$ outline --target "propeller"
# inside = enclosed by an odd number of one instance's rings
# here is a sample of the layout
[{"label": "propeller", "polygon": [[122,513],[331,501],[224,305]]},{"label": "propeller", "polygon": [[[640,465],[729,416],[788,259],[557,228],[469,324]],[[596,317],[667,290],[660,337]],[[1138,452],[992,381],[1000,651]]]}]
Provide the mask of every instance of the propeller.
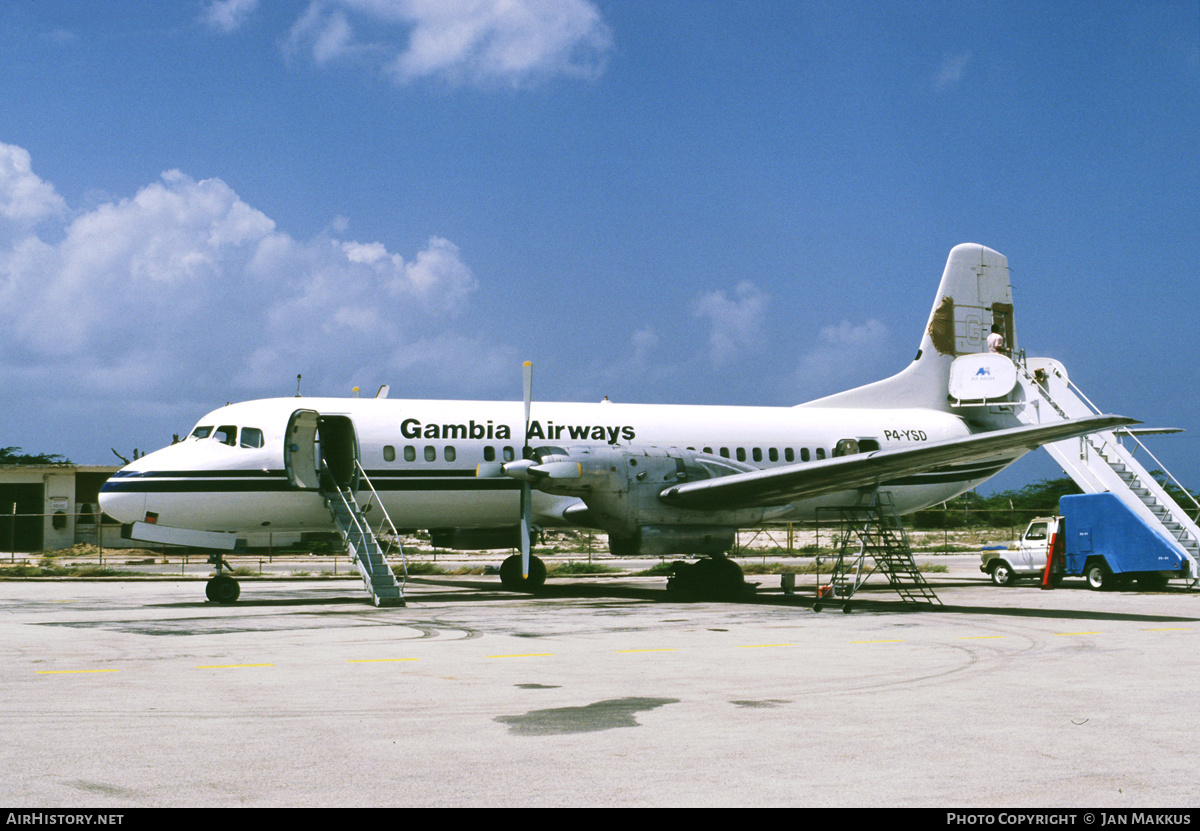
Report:
[{"label": "propeller", "polygon": [[[530,523],[532,492],[531,484],[528,478],[522,480],[520,513],[520,531],[522,578],[528,580],[530,565],[531,532]],[[522,460],[532,461],[532,450],[528,444],[532,390],[532,363],[526,360],[522,366],[524,417],[524,430]]]},{"label": "propeller", "polygon": [[527,361],[522,364],[524,419],[524,437],[521,458],[505,463],[494,461],[484,461],[476,467],[476,476],[483,478],[508,477],[521,482],[520,516],[520,538],[522,579],[529,580],[532,534],[532,495],[533,483],[538,481],[580,479],[582,475],[582,466],[579,461],[561,460],[543,460],[529,444],[529,435],[532,392],[532,363]]}]

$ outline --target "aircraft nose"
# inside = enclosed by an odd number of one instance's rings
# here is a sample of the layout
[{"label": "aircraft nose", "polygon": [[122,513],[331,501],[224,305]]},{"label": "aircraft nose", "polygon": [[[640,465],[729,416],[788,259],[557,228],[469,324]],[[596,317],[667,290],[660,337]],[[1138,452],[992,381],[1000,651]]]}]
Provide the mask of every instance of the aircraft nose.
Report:
[{"label": "aircraft nose", "polygon": [[134,484],[132,480],[137,474],[124,467],[103,484],[99,494],[99,500],[102,511],[112,518],[124,524],[142,520],[145,516],[146,492],[132,490],[130,486]]}]

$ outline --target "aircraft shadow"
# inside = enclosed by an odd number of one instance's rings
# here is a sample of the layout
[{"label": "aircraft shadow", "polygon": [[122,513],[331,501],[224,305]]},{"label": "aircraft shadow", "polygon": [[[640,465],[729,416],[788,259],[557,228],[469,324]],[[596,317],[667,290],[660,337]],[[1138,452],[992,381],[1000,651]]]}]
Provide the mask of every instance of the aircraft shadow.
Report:
[{"label": "aircraft shadow", "polygon": [[[720,601],[668,592],[662,583],[636,585],[620,582],[618,578],[593,581],[549,582],[535,594],[515,593],[502,589],[497,578],[475,580],[422,576],[408,578],[408,584],[429,589],[408,598],[410,603],[424,605],[459,602],[480,603],[507,603],[516,600],[627,600],[661,604],[682,605],[705,602],[725,602],[735,605],[783,606],[810,610],[817,601],[810,590],[788,595],[777,589],[750,591],[735,601]],[[871,585],[861,590],[850,602],[853,613],[893,614],[936,613],[1061,620],[1121,621],[1151,623],[1200,623],[1200,617],[1174,614],[1154,614],[1093,610],[949,604],[905,603],[885,585]],[[294,607],[340,605],[371,606],[371,599],[364,594],[330,594],[289,592],[284,598],[277,589],[265,596],[256,596],[252,590],[243,593],[235,607]],[[154,604],[161,607],[182,608],[213,607],[217,604],[199,599],[180,603]],[[835,614],[841,611],[841,600],[825,600],[823,613]],[[952,584],[935,584],[933,588],[976,587],[977,583],[965,582]],[[1071,592],[1071,587],[1055,590]]]}]

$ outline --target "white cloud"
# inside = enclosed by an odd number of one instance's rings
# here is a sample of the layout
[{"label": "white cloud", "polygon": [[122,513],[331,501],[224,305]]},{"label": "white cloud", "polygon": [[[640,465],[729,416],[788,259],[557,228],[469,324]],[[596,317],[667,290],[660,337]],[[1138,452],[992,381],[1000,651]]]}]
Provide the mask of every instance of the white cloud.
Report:
[{"label": "white cloud", "polygon": [[765,316],[769,298],[749,281],[742,281],[734,288],[734,297],[729,297],[724,290],[712,291],[701,296],[694,305],[694,312],[696,316],[708,319],[710,327],[709,344],[709,353],[712,364],[716,367],[723,367],[744,354],[756,352],[763,347]]},{"label": "white cloud", "polygon": [[30,154],[21,147],[0,143],[0,218],[23,227],[65,213],[65,204],[52,185],[45,182],[32,172]]},{"label": "white cloud", "polygon": [[796,374],[796,382],[808,392],[809,398],[851,388],[881,378],[887,367],[895,363],[894,351],[891,347],[889,329],[875,318],[860,324],[853,324],[848,321],[822,328],[819,333],[817,346],[799,358]]},{"label": "white cloud", "polygon": [[426,78],[453,84],[498,84],[519,86],[558,76],[592,79],[602,73],[612,43],[611,32],[589,0],[314,0],[291,28],[285,47],[290,54],[307,54],[319,65],[338,60],[356,60],[377,63],[382,72],[403,85]]},{"label": "white cloud", "polygon": [[227,34],[240,28],[257,8],[260,0],[212,0],[204,6],[199,19],[207,25],[217,30]]},{"label": "white cloud", "polygon": [[934,84],[937,89],[944,89],[960,82],[964,76],[966,68],[972,57],[970,52],[946,56],[934,77]]},{"label": "white cloud", "polygon": [[[292,238],[219,179],[198,180],[171,170],[130,198],[107,202],[61,222],[45,240],[34,233],[32,220],[66,216],[65,206],[52,187],[33,173],[24,149],[0,145],[0,286],[0,379],[54,378],[83,392],[164,397],[186,390],[228,398],[231,387],[276,388],[303,371],[310,387],[347,380],[369,365],[378,372],[410,366],[413,349],[443,370],[450,357],[434,358],[429,343],[459,343],[447,327],[466,307],[478,284],[455,244],[435,236],[410,259],[388,250],[382,243],[341,240],[324,233],[306,242]],[[473,341],[471,366],[490,367],[489,353],[509,357],[505,349]]]}]

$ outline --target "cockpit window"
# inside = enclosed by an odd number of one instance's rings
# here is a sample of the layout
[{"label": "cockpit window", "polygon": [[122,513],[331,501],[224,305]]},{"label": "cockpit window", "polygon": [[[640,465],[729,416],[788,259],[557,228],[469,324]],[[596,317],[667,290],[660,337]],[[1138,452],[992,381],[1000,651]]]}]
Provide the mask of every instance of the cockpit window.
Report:
[{"label": "cockpit window", "polygon": [[227,426],[218,427],[214,437],[221,442],[230,446],[236,446],[236,436],[237,430],[236,426]]},{"label": "cockpit window", "polygon": [[260,429],[251,427],[244,427],[241,431],[240,446],[244,448],[260,448],[264,446],[264,440],[263,433]]},{"label": "cockpit window", "polygon": [[199,440],[208,438],[211,434],[213,429],[212,426],[197,426],[191,434],[191,438]]}]

